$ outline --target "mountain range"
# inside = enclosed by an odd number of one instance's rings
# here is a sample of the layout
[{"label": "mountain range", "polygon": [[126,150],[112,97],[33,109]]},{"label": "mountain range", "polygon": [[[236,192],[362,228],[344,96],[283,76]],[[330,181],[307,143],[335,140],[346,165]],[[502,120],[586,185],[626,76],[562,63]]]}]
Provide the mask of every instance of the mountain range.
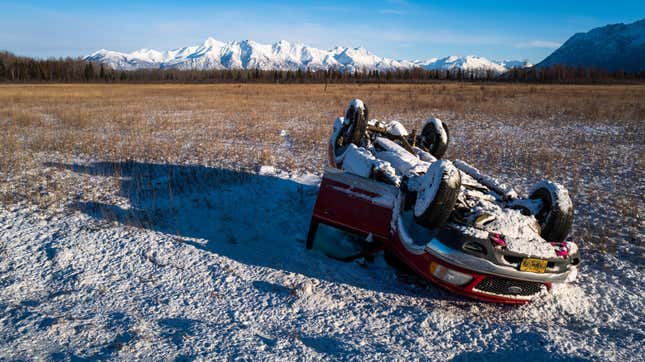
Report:
[{"label": "mountain range", "polygon": [[146,69],[192,69],[203,70],[218,69],[308,70],[336,69],[342,71],[373,70],[401,70],[419,67],[429,70],[452,70],[456,69],[486,71],[501,73],[513,67],[531,67],[530,63],[516,60],[494,61],[479,56],[452,56],[419,61],[397,60],[377,56],[362,47],[356,48],[336,47],[330,50],[324,50],[282,40],[272,44],[263,44],[250,40],[227,42],[222,42],[210,37],[200,45],[185,47],[167,51],[161,51],[150,49],[142,49],[129,53],[125,53],[102,49],[85,57],[85,60],[103,63],[115,69],[125,70]]},{"label": "mountain range", "polygon": [[613,72],[613,71],[640,72],[645,71],[645,18],[630,24],[613,24],[602,27],[595,28],[585,33],[577,33],[570,38],[559,48],[541,62],[535,66],[539,68],[560,65],[602,69]]}]

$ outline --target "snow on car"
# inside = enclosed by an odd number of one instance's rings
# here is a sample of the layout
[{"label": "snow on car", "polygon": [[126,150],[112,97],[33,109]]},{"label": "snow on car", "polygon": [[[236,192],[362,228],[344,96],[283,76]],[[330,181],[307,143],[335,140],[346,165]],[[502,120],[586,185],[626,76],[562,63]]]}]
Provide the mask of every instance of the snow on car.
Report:
[{"label": "snow on car", "polygon": [[464,161],[458,160],[452,162],[441,158],[446,151],[449,139],[448,127],[438,118],[430,118],[424,124],[420,134],[408,132],[401,123],[394,121],[386,124],[377,120],[369,120],[368,108],[361,100],[353,99],[345,115],[335,121],[329,145],[330,168],[325,170],[309,231],[307,247],[321,249],[332,257],[349,260],[383,250],[390,259],[397,260],[422,277],[454,292],[487,301],[514,304],[525,303],[552,287],[552,283],[563,283],[575,279],[580,258],[577,245],[566,239],[572,228],[573,206],[566,189],[557,183],[542,180],[533,187],[528,197],[520,197],[512,187],[484,174]]}]

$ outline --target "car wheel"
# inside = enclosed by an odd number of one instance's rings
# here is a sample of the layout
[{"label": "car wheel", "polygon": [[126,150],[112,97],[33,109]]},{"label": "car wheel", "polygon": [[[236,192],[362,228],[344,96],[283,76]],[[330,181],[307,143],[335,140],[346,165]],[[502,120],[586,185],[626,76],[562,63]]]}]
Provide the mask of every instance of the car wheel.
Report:
[{"label": "car wheel", "polygon": [[346,124],[343,132],[341,133],[343,138],[342,143],[342,147],[352,143],[358,146],[362,146],[363,137],[365,136],[366,132],[368,116],[368,110],[366,105],[359,99],[353,99],[346,112],[345,119]]},{"label": "car wheel", "polygon": [[449,133],[447,125],[437,118],[431,118],[426,121],[420,135],[417,136],[416,143],[420,148],[427,152],[428,152],[438,159],[440,159],[446,152],[449,140]]},{"label": "car wheel", "polygon": [[443,224],[449,217],[453,210],[457,200],[461,185],[461,180],[460,173],[451,162],[444,160],[440,160],[435,162],[431,165],[421,181],[422,187],[417,193],[417,197],[414,208],[414,212],[417,223],[430,228],[436,228]]},{"label": "car wheel", "polygon": [[534,215],[540,224],[541,228],[540,234],[547,242],[563,242],[571,230],[573,219],[573,205],[567,190],[560,184],[545,180],[541,180],[532,189],[529,196],[530,199],[540,199],[542,202],[542,206],[538,212]]}]

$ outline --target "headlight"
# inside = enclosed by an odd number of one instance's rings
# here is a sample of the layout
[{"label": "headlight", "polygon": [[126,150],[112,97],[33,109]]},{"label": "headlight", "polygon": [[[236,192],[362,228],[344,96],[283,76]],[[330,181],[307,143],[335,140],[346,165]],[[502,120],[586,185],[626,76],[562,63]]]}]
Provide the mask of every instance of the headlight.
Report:
[{"label": "headlight", "polygon": [[473,278],[472,276],[464,273],[459,272],[455,270],[448,268],[437,263],[432,262],[430,266],[430,270],[433,276],[445,282],[453,285],[460,286],[464,285],[470,282]]}]

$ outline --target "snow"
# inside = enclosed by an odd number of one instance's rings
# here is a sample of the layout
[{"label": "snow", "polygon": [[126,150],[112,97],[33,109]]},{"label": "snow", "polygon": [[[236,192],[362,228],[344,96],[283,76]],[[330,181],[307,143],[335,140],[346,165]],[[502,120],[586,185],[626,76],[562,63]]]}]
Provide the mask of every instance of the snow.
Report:
[{"label": "snow", "polygon": [[401,176],[407,176],[425,173],[429,165],[427,162],[421,160],[397,144],[393,141],[383,137],[377,137],[374,141],[374,153],[378,159],[386,161],[395,169],[397,174]]},{"label": "snow", "polygon": [[503,73],[508,69],[500,64],[492,61],[483,57],[470,55],[466,56],[453,56],[441,58],[436,58],[429,61],[422,61],[415,63],[419,66],[427,70],[452,70],[457,69],[478,71],[476,70],[491,70],[496,73]]},{"label": "snow", "polygon": [[375,172],[380,171],[398,184],[398,178],[395,171],[387,161],[375,158],[367,149],[351,144],[349,144],[344,152],[342,156],[342,169],[352,174],[363,177],[368,178]]},{"label": "snow", "polygon": [[351,143],[343,154],[343,160],[342,169],[352,174],[367,178],[371,176],[374,163],[377,161],[375,157],[364,148],[360,148]]},{"label": "snow", "polygon": [[[441,160],[430,163],[421,160],[391,140],[381,137],[375,137],[373,150],[350,144],[341,157],[336,158],[342,160],[342,169],[352,174],[367,178],[372,177],[374,169],[386,168],[389,175],[408,176],[407,188],[412,191],[417,191],[417,197],[414,207],[414,213],[418,218],[425,212],[435,198],[444,174],[463,173],[463,186],[461,192],[471,210],[469,217],[469,225],[476,225],[479,217],[483,215],[490,220],[480,227],[487,231],[481,231],[480,239],[488,240],[488,232],[499,233],[503,236],[507,250],[533,257],[549,259],[557,257],[554,247],[539,235],[539,225],[534,217],[525,215],[519,210],[502,207],[497,203],[496,196],[465,186],[476,185],[478,181],[500,195],[503,200],[510,200],[510,205],[521,205],[532,210],[539,209],[541,202],[532,200],[519,200],[518,196],[512,188],[487,175],[483,175],[480,171],[463,161],[457,160],[454,165],[449,161]],[[561,207],[572,208],[566,189],[549,181],[543,180],[534,187],[547,187],[560,193],[554,196],[559,204],[570,203]],[[442,130],[441,121],[435,118],[429,118],[424,124],[432,123],[438,129]],[[462,227],[464,233],[477,232],[474,227]],[[459,180],[460,178],[448,176],[447,180]],[[337,125],[342,124],[343,120],[336,120]]]},{"label": "snow", "polygon": [[533,66],[534,65],[530,62],[525,60],[503,60],[499,61],[493,61],[508,69],[517,68],[528,68]]},{"label": "snow", "polygon": [[387,133],[394,136],[406,136],[409,134],[407,130],[400,122],[396,121],[392,121],[387,124],[386,129]]},{"label": "snow", "polygon": [[318,252],[305,250],[304,243],[320,176],[261,166],[261,174],[196,165],[95,162],[75,159],[56,165],[54,178],[78,185],[80,198],[71,198],[50,211],[26,204],[0,204],[0,360],[110,359],[115,360],[226,360],[252,357],[259,360],[339,359],[380,360],[472,360],[555,359],[640,360],[643,343],[645,297],[640,266],[636,260],[587,251],[576,282],[559,286],[525,307],[508,307],[473,301],[419,282],[385,264],[382,256],[362,265],[335,261]]},{"label": "snow", "polygon": [[343,71],[382,70],[402,70],[420,67],[427,69],[436,69],[491,70],[499,74],[508,69],[503,65],[485,58],[472,56],[462,57],[453,56],[441,59],[433,58],[427,61],[416,61],[396,60],[379,57],[362,47],[354,48],[336,47],[330,50],[324,50],[282,40],[272,44],[262,44],[251,40],[223,42],[210,37],[199,45],[164,51],[142,49],[129,53],[118,52],[102,49],[87,56],[84,59],[103,63],[115,69],[127,70],[157,68],[197,69],[201,70],[214,69],[241,69],[286,70],[308,69],[314,70],[337,69]]},{"label": "snow", "polygon": [[555,258],[556,254],[552,245],[544,241],[536,228],[537,222],[534,217],[524,215],[518,210],[500,207],[493,202],[481,200],[473,208],[476,214],[484,213],[496,216],[493,220],[486,224],[486,229],[499,233],[503,236],[507,250],[519,253],[529,256],[540,258]]},{"label": "snow", "polygon": [[364,102],[363,104],[362,100],[355,98],[354,100],[353,98],[349,105],[349,108],[360,109],[365,109]]},{"label": "snow", "polygon": [[414,150],[421,160],[430,163],[435,162],[437,159],[429,153],[417,147],[413,147]]},{"label": "snow", "polygon": [[[501,195],[509,195],[514,194],[513,190],[493,178],[481,174],[478,170],[462,161],[457,160],[454,164],[462,173],[462,193],[470,207],[469,224],[474,225],[477,218],[483,215],[495,216],[490,221],[481,226],[485,231],[502,234],[508,250],[529,256],[540,258],[555,258],[557,255],[552,245],[544,240],[539,234],[539,225],[534,216],[523,215],[520,210],[507,207],[501,207],[498,201],[493,195],[471,188],[473,181],[471,177],[485,185]],[[516,194],[512,196],[505,196],[509,199],[508,206],[522,206],[537,214],[542,205],[541,200],[519,199]],[[473,227],[458,227],[465,232]],[[481,238],[486,239],[486,234]]]}]

